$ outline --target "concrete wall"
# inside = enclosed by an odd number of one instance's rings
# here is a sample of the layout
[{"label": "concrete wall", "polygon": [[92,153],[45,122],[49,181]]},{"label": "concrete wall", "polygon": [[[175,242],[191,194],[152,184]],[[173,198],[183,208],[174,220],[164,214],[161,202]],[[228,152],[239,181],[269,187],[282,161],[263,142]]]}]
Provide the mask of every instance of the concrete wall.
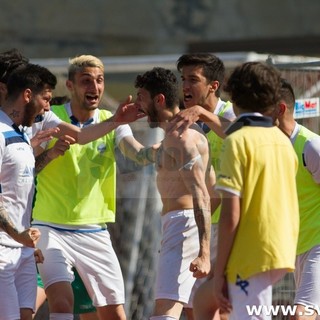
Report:
[{"label": "concrete wall", "polygon": [[250,51],[255,49],[254,43],[269,41],[267,48],[272,49],[272,40],[278,40],[281,45],[283,39],[292,43],[292,50],[303,51],[314,54],[320,52],[320,0],[314,0],[158,0],[116,0],[55,0],[51,1],[29,0],[0,0],[0,52],[16,46],[31,58],[68,57],[83,53],[89,53],[104,56],[181,53],[190,50],[200,50],[223,51],[246,50],[236,45],[249,41],[251,44]]}]

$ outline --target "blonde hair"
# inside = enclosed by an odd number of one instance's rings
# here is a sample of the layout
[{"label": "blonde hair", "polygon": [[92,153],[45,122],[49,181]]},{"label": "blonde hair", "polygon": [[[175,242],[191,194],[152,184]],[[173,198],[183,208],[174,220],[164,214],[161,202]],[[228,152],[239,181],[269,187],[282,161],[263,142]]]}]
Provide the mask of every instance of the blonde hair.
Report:
[{"label": "blonde hair", "polygon": [[94,56],[90,55],[80,55],[69,59],[68,79],[71,80],[73,79],[75,74],[80,71],[87,67],[96,67],[100,69],[104,72],[104,66],[101,60],[98,58]]}]

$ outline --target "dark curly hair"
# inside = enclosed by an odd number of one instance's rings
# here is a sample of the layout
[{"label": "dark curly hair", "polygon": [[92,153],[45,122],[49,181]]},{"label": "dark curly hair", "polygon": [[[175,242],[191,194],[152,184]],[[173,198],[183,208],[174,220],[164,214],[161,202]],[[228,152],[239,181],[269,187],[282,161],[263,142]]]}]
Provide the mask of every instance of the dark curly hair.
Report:
[{"label": "dark curly hair", "polygon": [[164,94],[166,101],[166,106],[171,109],[179,104],[178,83],[177,78],[171,70],[165,69],[161,67],[154,67],[152,70],[148,71],[143,74],[136,77],[135,84],[135,88],[143,88],[147,90],[150,94],[152,99],[158,94]]},{"label": "dark curly hair", "polygon": [[25,65],[29,62],[29,59],[23,56],[21,52],[18,49],[14,48],[7,51],[0,53],[0,82],[7,84],[8,79],[11,73],[18,67]]},{"label": "dark curly hair", "polygon": [[53,74],[46,68],[42,66],[28,63],[28,64],[20,66],[13,71],[10,75],[7,82],[8,96],[14,98],[18,96],[22,91],[28,88],[35,94],[37,94],[42,91],[46,86],[53,90],[57,84],[57,80],[54,74]]},{"label": "dark curly hair", "polygon": [[229,94],[232,101],[239,108],[250,111],[264,113],[269,109],[275,106],[280,101],[281,95],[281,81],[280,72],[272,66],[262,62],[247,62],[237,67],[236,67],[230,76],[224,88],[225,91]]}]

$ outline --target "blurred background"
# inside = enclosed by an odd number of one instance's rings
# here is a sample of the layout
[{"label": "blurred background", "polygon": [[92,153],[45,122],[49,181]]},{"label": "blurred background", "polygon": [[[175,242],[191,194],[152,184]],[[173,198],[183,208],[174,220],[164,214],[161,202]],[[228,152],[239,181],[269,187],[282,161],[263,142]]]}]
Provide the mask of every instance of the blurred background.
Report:
[{"label": "blurred background", "polygon": [[[134,81],[137,74],[157,66],[166,67],[176,72],[175,62],[182,53],[208,51],[216,54],[225,62],[228,72],[239,63],[252,60],[260,60],[275,64],[293,84],[297,98],[306,99],[319,99],[320,83],[319,69],[320,53],[320,0],[137,0],[133,1],[123,0],[54,0],[50,1],[28,0],[0,0],[0,52],[16,47],[33,62],[46,66],[56,74],[59,80],[55,95],[66,95],[65,79],[69,58],[82,54],[96,55],[105,63],[106,71],[105,77],[106,89],[102,107],[114,110],[120,101],[125,99],[129,94],[135,96]],[[153,309],[153,288],[158,250],[160,243],[160,214],[161,206],[154,182],[155,174],[154,166],[140,168],[118,155],[118,199],[117,222],[110,226],[114,245],[121,263],[126,286],[126,307],[128,319],[148,319]],[[162,130],[150,129],[143,119],[132,125],[135,136],[147,146],[162,139]],[[274,290],[275,304],[291,304],[294,291],[292,276],[288,275]],[[319,133],[319,101],[316,110],[311,116],[301,116],[298,120],[315,132]],[[47,310],[45,305],[38,319],[48,319]]]},{"label": "blurred background", "polygon": [[193,51],[207,51],[218,53],[254,52],[258,54],[320,56],[320,2],[316,0],[161,0],[137,0],[133,1],[123,0],[112,1],[108,0],[54,0],[50,1],[28,0],[0,0],[0,52],[13,47],[19,48],[30,59],[49,59],[51,64],[61,67],[59,71],[65,72],[68,58],[85,53],[111,59],[112,68],[107,62],[106,76],[107,92],[116,99],[122,99],[127,93],[132,91],[132,83],[137,71],[147,61],[146,56],[152,59],[151,65],[171,62],[171,67],[175,68],[176,57],[183,53]]},{"label": "blurred background", "polygon": [[9,47],[19,47],[29,58],[64,58],[87,52],[99,56],[113,56],[174,54],[192,50],[221,52],[240,51],[254,51],[262,53],[317,55],[319,51],[320,22],[318,18],[320,10],[320,3],[316,0],[196,0],[137,0],[133,1],[121,0],[116,1],[104,0],[55,0],[49,1],[27,0],[1,0],[0,22],[1,40],[0,47],[2,51]]}]

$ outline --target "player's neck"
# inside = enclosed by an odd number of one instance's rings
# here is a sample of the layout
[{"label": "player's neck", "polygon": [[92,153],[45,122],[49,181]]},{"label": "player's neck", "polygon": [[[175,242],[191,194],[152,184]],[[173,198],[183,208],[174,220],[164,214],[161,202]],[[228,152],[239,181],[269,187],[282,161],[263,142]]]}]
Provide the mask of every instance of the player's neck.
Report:
[{"label": "player's neck", "polygon": [[74,117],[81,123],[83,123],[90,119],[91,118],[93,118],[94,114],[96,109],[92,109],[82,108],[71,103],[70,105],[71,107],[71,112]]},{"label": "player's neck", "polygon": [[215,96],[212,95],[210,99],[206,100],[205,103],[201,106],[205,109],[213,113],[217,107],[219,100],[219,98]]},{"label": "player's neck", "polygon": [[12,102],[12,103],[9,102],[9,104],[7,100],[1,108],[2,111],[7,114],[10,119],[18,126],[21,124],[24,114],[25,111],[24,108],[21,103],[16,103]]}]

